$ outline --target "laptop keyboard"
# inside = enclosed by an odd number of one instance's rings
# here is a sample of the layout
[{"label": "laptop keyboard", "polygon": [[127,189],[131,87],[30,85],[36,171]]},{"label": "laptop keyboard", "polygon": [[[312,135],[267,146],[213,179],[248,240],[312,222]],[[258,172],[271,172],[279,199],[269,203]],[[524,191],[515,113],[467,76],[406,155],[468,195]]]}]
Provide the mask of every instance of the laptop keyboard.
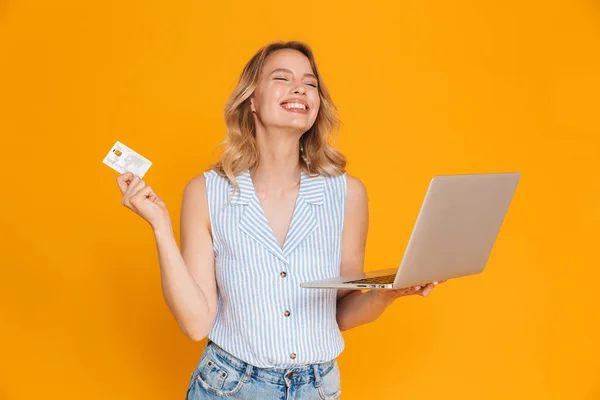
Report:
[{"label": "laptop keyboard", "polygon": [[397,275],[394,274],[390,275],[381,276],[377,277],[367,278],[343,282],[345,283],[363,284],[361,283],[369,284],[390,284],[394,282],[396,276]]}]

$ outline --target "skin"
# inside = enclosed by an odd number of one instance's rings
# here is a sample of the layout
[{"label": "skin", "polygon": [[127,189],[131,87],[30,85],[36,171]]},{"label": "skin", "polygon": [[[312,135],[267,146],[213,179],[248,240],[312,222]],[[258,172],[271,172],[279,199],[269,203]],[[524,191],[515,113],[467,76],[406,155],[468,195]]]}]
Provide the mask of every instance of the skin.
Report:
[{"label": "skin", "polygon": [[[309,61],[303,54],[295,50],[285,49],[270,54],[263,67],[256,90],[249,100],[256,124],[256,139],[260,155],[259,167],[250,171],[256,193],[265,214],[279,244],[283,245],[292,216],[299,188],[300,170],[298,159],[300,138],[315,122],[320,104],[316,78]],[[158,250],[163,295],[170,310],[184,334],[196,341],[204,339],[213,325],[217,309],[217,290],[214,269],[214,259],[208,206],[203,174],[192,178],[185,187],[181,211],[181,251],[175,241],[170,216],[166,205],[144,181],[128,172],[116,178],[122,197],[122,205],[132,210],[152,226]],[[358,178],[347,174],[347,200],[342,243],[341,275],[353,275],[363,272],[365,248],[368,226],[368,201],[366,189]],[[341,330],[347,330],[376,320],[397,298],[410,295],[429,296],[437,283],[397,290],[338,290],[337,321]],[[292,111],[283,107],[282,102],[302,102],[309,107],[306,111]]]}]

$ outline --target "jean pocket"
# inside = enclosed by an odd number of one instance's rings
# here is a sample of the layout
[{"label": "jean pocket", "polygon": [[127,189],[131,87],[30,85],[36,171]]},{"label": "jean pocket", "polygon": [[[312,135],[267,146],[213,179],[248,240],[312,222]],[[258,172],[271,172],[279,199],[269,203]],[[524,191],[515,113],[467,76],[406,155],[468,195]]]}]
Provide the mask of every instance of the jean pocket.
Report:
[{"label": "jean pocket", "polygon": [[319,395],[322,400],[336,400],[340,398],[341,392],[340,370],[336,360],[332,368],[326,373],[321,376],[320,381],[321,383],[318,390]]},{"label": "jean pocket", "polygon": [[213,352],[209,352],[206,356],[202,358],[195,373],[195,379],[205,390],[213,394],[226,396],[238,392],[242,387],[244,382],[243,380],[245,373],[235,368],[228,363]]}]

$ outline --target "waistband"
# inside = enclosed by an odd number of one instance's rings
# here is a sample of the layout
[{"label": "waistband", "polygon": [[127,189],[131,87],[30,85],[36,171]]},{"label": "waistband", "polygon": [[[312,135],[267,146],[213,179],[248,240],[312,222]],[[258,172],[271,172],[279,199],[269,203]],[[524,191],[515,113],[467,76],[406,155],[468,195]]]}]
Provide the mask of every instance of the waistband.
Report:
[{"label": "waistband", "polygon": [[296,384],[314,381],[316,386],[320,386],[320,378],[331,370],[336,364],[336,359],[331,360],[326,362],[300,366],[291,368],[262,368],[254,366],[234,356],[220,347],[209,339],[206,346],[206,351],[217,356],[232,367],[247,375],[251,375],[263,380],[278,384]]}]

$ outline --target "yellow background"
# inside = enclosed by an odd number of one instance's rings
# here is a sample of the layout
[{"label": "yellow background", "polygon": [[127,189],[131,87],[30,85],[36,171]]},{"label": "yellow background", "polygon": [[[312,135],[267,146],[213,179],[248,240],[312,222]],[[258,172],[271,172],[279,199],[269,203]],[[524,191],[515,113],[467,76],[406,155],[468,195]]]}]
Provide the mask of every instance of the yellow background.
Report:
[{"label": "yellow background", "polygon": [[243,66],[258,48],[273,40],[302,39],[311,45],[344,123],[337,146],[349,157],[348,172],[362,179],[369,191],[371,218],[365,269],[397,267],[431,176],[438,174],[522,171],[521,181],[484,274],[443,284],[427,299],[416,297],[400,299],[376,322],[344,333],[347,347],[340,357],[343,399],[600,399],[600,331],[598,320],[600,157],[600,6],[595,1],[373,1],[363,4],[345,2],[189,1],[55,1],[6,1],[0,4],[0,131],[2,135],[0,231],[2,251],[0,287],[0,399],[183,399],[191,372],[205,345],[183,337],[162,299],[155,245],[149,225],[121,205],[115,172],[100,162],[117,139],[155,162],[145,179],[168,204],[177,234],[183,186],[208,166],[223,135],[222,108]]}]

